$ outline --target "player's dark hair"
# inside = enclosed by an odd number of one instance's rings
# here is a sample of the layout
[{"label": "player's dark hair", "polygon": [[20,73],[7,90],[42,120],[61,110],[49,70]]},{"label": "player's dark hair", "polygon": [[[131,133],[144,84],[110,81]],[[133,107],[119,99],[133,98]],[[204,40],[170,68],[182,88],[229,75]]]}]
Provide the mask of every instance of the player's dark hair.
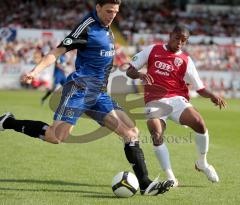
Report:
[{"label": "player's dark hair", "polygon": [[121,4],[121,0],[96,0],[96,6],[98,3],[101,7],[102,6],[106,4],[116,4],[120,5]]},{"label": "player's dark hair", "polygon": [[176,26],[174,27],[172,32],[175,33],[184,33],[188,35],[189,37],[190,35],[190,31],[185,25],[181,24],[176,24],[178,25],[174,25]]}]

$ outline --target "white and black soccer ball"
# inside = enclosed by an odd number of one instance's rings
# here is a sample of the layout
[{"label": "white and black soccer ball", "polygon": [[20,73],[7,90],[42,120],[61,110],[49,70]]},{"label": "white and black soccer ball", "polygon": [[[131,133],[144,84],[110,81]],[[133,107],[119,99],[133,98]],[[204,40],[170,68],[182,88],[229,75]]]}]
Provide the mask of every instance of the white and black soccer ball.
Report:
[{"label": "white and black soccer ball", "polygon": [[136,194],[137,191],[139,187],[139,183],[138,180],[134,174],[130,172],[124,171],[126,172],[120,172],[116,175],[113,177],[112,184],[112,189],[114,193],[117,197],[121,197],[125,198],[130,197]]}]

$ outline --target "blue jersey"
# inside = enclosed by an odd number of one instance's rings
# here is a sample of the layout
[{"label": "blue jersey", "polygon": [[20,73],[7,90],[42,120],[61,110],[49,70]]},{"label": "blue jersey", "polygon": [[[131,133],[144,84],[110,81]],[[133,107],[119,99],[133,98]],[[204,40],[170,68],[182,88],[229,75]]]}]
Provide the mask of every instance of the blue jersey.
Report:
[{"label": "blue jersey", "polygon": [[71,74],[69,76],[67,80],[68,82],[64,84],[62,92],[62,97],[54,116],[54,120],[67,122],[73,125],[76,124],[78,118],[84,113],[103,125],[105,116],[113,110],[121,109],[111,98],[106,92],[107,81],[113,65],[113,60],[115,52],[113,35],[110,28],[102,26],[100,21],[95,11],[93,11],[83,19],[79,25],[63,40],[59,47],[65,47],[67,51],[77,49],[77,56],[75,64],[76,70]]},{"label": "blue jersey", "polygon": [[75,64],[76,71],[69,75],[68,82],[72,80],[79,84],[89,87],[94,86],[100,88],[106,88],[107,84],[107,80],[112,68],[113,64],[113,60],[115,53],[115,49],[114,44],[113,35],[109,27],[104,27],[101,23],[97,15],[95,10],[87,15],[81,22],[62,42],[59,46],[66,47],[67,51],[77,49],[77,56]]}]

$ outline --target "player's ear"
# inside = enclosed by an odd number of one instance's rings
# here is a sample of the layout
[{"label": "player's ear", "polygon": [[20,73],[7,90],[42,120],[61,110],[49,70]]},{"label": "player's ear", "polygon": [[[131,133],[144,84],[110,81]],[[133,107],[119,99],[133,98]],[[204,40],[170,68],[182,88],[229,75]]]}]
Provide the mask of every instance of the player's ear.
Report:
[{"label": "player's ear", "polygon": [[101,8],[100,4],[98,4],[97,3],[96,8],[97,13],[99,13],[99,12]]}]

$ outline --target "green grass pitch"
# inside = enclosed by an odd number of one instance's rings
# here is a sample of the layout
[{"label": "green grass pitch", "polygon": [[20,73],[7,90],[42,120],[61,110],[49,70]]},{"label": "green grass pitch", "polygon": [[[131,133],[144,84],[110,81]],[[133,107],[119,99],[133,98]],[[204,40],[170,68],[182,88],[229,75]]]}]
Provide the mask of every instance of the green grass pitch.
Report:
[{"label": "green grass pitch", "polygon": [[[167,144],[170,152],[173,170],[180,183],[180,187],[172,190],[166,194],[155,197],[140,196],[139,191],[134,197],[126,199],[119,199],[114,196],[111,189],[111,181],[113,176],[120,171],[131,170],[130,166],[125,159],[122,142],[115,134],[110,134],[105,137],[89,143],[64,143],[57,146],[10,131],[0,132],[0,205],[48,205],[79,204],[83,205],[90,204],[125,204],[154,204],[169,205],[176,204],[180,205],[205,204],[240,204],[239,190],[240,176],[239,172],[240,168],[239,158],[240,154],[240,117],[239,100],[227,100],[228,105],[227,109],[221,111],[211,104],[209,99],[193,99],[192,102],[203,115],[210,133],[210,149],[207,160],[214,165],[220,177],[220,183],[213,184],[201,173],[194,170],[194,162],[197,157],[194,142],[194,136],[190,129],[169,122],[166,134]],[[53,113],[49,108],[47,103],[42,107],[40,103],[41,92],[27,91],[0,91],[0,113],[12,111],[18,119],[30,119],[39,120],[51,123]],[[163,179],[163,174],[155,157],[144,120],[138,120],[137,125],[141,131],[141,141],[150,175],[152,179],[158,175]],[[92,132],[99,126],[95,123],[86,119],[81,119],[73,132],[77,135]]]}]

